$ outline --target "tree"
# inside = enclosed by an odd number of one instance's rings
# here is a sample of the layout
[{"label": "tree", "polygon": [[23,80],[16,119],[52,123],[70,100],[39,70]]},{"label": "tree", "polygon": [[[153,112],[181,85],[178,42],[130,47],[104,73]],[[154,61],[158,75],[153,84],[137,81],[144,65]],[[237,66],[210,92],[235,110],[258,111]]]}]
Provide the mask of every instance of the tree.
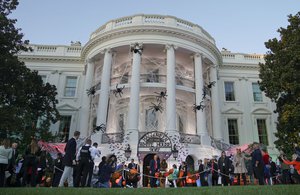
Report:
[{"label": "tree", "polygon": [[[9,19],[8,16],[18,6],[18,0],[1,0],[0,3],[0,130],[1,134],[0,137],[14,136],[23,140],[22,143],[26,142],[32,136],[38,136],[43,139],[51,134],[45,132],[45,128],[49,127],[50,122],[55,122],[59,116],[56,106],[57,102],[56,97],[57,94],[55,86],[48,83],[44,84],[41,78],[36,71],[32,71],[26,67],[24,63],[18,60],[17,54],[22,51],[27,51],[31,50],[28,40],[22,41],[23,35],[20,31],[22,30],[15,27],[16,19]],[[37,129],[37,121],[42,121],[42,126]]]},{"label": "tree", "polygon": [[288,17],[289,25],[285,28],[277,29],[280,34],[280,39],[274,38],[265,43],[266,48],[269,49],[265,57],[265,63],[260,65],[260,72],[259,77],[261,78],[260,87],[265,92],[266,96],[276,103],[276,108],[275,112],[278,113],[277,132],[275,135],[278,139],[274,142],[278,149],[290,154],[293,150],[293,143],[300,143],[300,11],[295,15],[289,15]]}]

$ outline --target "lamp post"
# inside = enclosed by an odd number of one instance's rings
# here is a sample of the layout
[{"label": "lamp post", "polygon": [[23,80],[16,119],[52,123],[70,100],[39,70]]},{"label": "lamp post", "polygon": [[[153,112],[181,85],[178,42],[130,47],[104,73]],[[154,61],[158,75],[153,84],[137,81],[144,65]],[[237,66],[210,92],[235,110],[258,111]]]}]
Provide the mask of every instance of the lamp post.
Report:
[{"label": "lamp post", "polygon": [[131,151],[132,152],[129,144],[128,144],[126,149],[125,150],[125,156],[127,159],[127,161],[130,157],[131,155]]},{"label": "lamp post", "polygon": [[171,151],[175,160],[176,160],[178,156],[178,152],[179,152],[176,147],[176,144],[174,144],[172,151]]}]

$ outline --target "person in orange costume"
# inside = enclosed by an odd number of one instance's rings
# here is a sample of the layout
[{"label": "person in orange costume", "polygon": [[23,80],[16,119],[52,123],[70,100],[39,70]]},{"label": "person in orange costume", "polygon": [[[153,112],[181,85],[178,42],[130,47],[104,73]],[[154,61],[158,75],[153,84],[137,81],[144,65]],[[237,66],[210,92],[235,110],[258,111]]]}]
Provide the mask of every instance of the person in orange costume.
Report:
[{"label": "person in orange costume", "polygon": [[285,159],[282,157],[284,163],[288,165],[293,165],[294,167],[297,171],[298,172],[293,175],[299,184],[300,180],[300,162],[296,160],[298,156],[296,155],[298,154],[293,154],[292,157],[293,161],[289,161]]}]

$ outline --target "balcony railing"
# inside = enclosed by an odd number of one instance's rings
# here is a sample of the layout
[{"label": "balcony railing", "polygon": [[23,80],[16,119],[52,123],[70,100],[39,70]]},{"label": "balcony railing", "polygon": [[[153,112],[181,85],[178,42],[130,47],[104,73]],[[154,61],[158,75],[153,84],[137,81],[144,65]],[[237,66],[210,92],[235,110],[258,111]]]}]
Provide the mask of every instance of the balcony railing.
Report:
[{"label": "balcony railing", "polygon": [[200,145],[201,143],[201,139],[199,135],[192,134],[188,134],[180,133],[180,142],[183,143],[197,144]]},{"label": "balcony railing", "polygon": [[[165,75],[157,75],[145,74],[141,74],[140,77],[140,83],[159,83],[166,84],[167,76]],[[126,84],[130,83],[131,75],[124,75],[126,76],[113,77],[111,80],[111,85],[114,86],[117,84]],[[176,77],[176,85],[179,86],[184,86],[190,88],[195,88],[195,83],[193,80],[184,78]]]},{"label": "balcony railing", "polygon": [[92,39],[98,35],[100,35],[109,31],[116,29],[125,28],[131,26],[141,26],[139,25],[148,26],[160,26],[181,29],[192,32],[201,36],[205,38],[210,42],[214,44],[215,44],[215,41],[210,34],[206,31],[200,26],[191,22],[171,16],[159,15],[146,15],[142,14],[144,15],[136,15],[124,17],[113,20],[110,21],[105,24],[97,29],[96,31],[91,34],[91,39]]},{"label": "balcony railing", "polygon": [[102,134],[102,143],[105,144],[118,143],[122,143],[124,139],[124,133],[122,132],[118,132],[120,133],[106,133]]},{"label": "balcony railing", "polygon": [[211,140],[212,144],[211,142],[212,147],[218,148],[219,150],[224,151],[229,149],[232,145],[230,144],[228,144],[221,140],[216,140],[218,139],[211,138]]}]

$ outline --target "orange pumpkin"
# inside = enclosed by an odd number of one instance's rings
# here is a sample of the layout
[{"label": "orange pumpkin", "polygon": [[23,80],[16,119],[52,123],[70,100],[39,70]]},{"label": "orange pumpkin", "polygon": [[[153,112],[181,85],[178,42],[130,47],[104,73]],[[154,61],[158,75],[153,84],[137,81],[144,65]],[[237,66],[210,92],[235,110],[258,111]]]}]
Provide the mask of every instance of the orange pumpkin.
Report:
[{"label": "orange pumpkin", "polygon": [[111,178],[113,179],[111,180],[116,180],[117,179],[121,176],[121,172],[115,172],[113,173]]},{"label": "orange pumpkin", "polygon": [[179,178],[182,178],[184,174],[184,171],[182,170],[180,170],[179,174]]},{"label": "orange pumpkin", "polygon": [[158,172],[157,173],[156,171],[155,176],[157,179],[160,175],[160,173]]},{"label": "orange pumpkin", "polygon": [[173,173],[174,171],[174,169],[169,169],[168,173],[169,175]]},{"label": "orange pumpkin", "polygon": [[135,169],[130,169],[129,173],[130,171],[130,174],[137,174],[139,172]]}]

